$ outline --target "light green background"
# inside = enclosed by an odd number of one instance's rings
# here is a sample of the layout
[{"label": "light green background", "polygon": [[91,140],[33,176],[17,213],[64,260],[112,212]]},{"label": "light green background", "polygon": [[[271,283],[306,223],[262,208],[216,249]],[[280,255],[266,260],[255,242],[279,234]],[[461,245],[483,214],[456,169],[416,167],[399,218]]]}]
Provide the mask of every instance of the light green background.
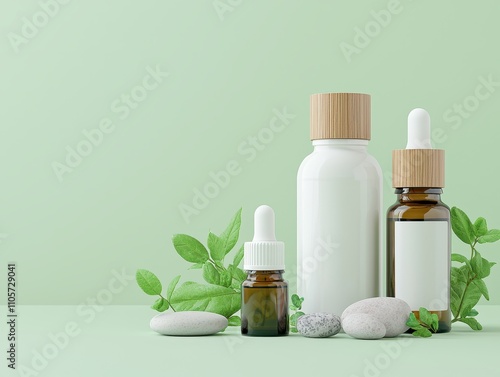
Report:
[{"label": "light green background", "polygon": [[[372,140],[369,147],[384,171],[384,204],[386,208],[396,199],[387,180],[391,167],[391,150],[406,146],[406,116],[413,107],[425,107],[431,114],[434,128],[440,128],[437,146],[447,150],[445,202],[462,208],[473,217],[484,216],[492,227],[500,228],[498,158],[500,85],[478,94],[483,99],[473,100],[482,78],[500,82],[500,53],[498,47],[500,4],[497,0],[460,1],[402,0],[387,25],[376,30],[373,13],[387,8],[391,1],[222,1],[230,7],[220,18],[211,1],[103,1],[89,0],[62,4],[57,14],[16,52],[8,33],[20,33],[25,17],[31,19],[41,8],[37,1],[2,2],[0,14],[0,65],[1,174],[0,221],[2,271],[8,261],[18,262],[18,297],[22,304],[80,304],[107,288],[114,270],[132,274],[138,267],[154,270],[165,283],[182,271],[184,280],[198,277],[198,272],[184,272],[188,265],[175,252],[169,240],[174,233],[188,233],[204,240],[209,229],[219,234],[237,208],[243,207],[242,241],[251,239],[253,210],[263,202],[276,208],[278,237],[286,242],[288,273],[292,278],[295,264],[295,182],[298,165],[312,149],[308,138],[309,94],[330,91],[358,91],[372,94]],[[208,173],[222,170],[231,159],[238,161],[242,171],[188,224],[179,213],[179,203],[190,203],[195,188],[202,189],[211,179]],[[53,161],[64,162],[67,146],[74,148],[85,138],[81,131],[94,129],[108,116],[116,128],[60,182],[52,169]],[[110,110],[113,102],[141,83],[150,66],[170,73],[124,120]],[[250,163],[238,150],[241,144],[268,126],[275,109],[284,109],[296,116]],[[112,297],[112,304],[148,304],[152,301],[132,283]],[[353,45],[357,28],[377,34],[348,61],[340,48],[342,42]],[[500,272],[495,268],[488,283],[493,303],[500,304]],[[446,113],[464,102],[473,110],[451,122],[444,119]],[[499,245],[480,247],[488,259],[500,262]],[[467,251],[456,238],[454,251]],[[5,292],[5,272],[1,272],[0,289]]]}]

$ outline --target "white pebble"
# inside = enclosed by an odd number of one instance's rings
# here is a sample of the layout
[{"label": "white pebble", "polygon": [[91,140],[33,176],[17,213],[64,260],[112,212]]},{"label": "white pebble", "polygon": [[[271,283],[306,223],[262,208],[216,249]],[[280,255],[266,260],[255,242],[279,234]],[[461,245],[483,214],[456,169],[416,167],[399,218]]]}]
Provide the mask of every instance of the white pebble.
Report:
[{"label": "white pebble", "polygon": [[342,323],[349,315],[361,313],[368,314],[374,317],[384,325],[386,329],[385,337],[395,337],[405,332],[409,328],[406,325],[411,310],[408,304],[404,301],[400,299],[388,297],[378,297],[374,298],[370,298],[359,301],[346,308],[341,317]]},{"label": "white pebble", "polygon": [[383,338],[386,334],[386,329],[383,323],[376,318],[367,314],[360,313],[356,314],[352,314],[348,316],[342,320],[342,327],[346,334],[358,339],[378,339]]},{"label": "white pebble", "polygon": [[150,323],[150,328],[154,331],[164,335],[181,336],[198,336],[215,334],[220,331],[226,328],[228,324],[228,320],[223,316],[215,313],[198,311],[186,311],[180,312],[163,313],[153,317]]},{"label": "white pebble", "polygon": [[300,334],[306,337],[319,338],[329,337],[337,334],[341,330],[340,318],[334,314],[326,313],[314,313],[304,315],[298,318],[297,323],[297,329]]}]

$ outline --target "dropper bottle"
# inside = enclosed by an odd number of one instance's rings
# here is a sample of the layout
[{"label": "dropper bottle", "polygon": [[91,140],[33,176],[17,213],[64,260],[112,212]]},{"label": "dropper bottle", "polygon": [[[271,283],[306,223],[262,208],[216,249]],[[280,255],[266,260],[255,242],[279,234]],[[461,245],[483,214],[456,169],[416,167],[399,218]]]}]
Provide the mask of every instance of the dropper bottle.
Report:
[{"label": "dropper bottle", "polygon": [[279,336],[288,335],[289,331],[288,316],[288,284],[283,278],[285,266],[284,261],[284,243],[276,240],[275,233],[275,215],[273,209],[265,204],[256,209],[254,216],[254,236],[252,242],[244,243],[244,270],[248,273],[247,278],[242,284],[241,334],[251,336]]},{"label": "dropper bottle", "polygon": [[397,195],[397,202],[389,208],[387,215],[387,295],[405,300],[418,318],[419,308],[423,307],[438,315],[439,321],[438,332],[448,332],[451,328],[450,293],[450,211],[448,206],[441,201],[442,188],[444,187],[444,150],[432,149],[430,138],[430,117],[426,110],[418,108],[411,111],[408,117],[408,142],[405,150],[393,150],[393,186]]}]

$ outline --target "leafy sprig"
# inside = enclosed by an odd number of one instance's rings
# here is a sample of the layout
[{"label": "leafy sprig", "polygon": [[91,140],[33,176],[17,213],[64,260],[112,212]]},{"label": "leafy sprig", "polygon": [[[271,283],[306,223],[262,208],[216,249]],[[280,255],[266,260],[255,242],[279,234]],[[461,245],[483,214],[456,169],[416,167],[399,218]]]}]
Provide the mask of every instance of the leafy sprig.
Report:
[{"label": "leafy sprig", "polygon": [[414,330],[413,336],[420,337],[431,337],[433,333],[437,332],[439,319],[437,314],[431,313],[424,307],[420,307],[419,312],[418,318],[414,313],[411,313],[407,322],[406,323],[407,326]]},{"label": "leafy sprig", "polygon": [[486,220],[480,216],[473,224],[465,212],[454,206],[451,210],[451,223],[453,231],[461,241],[470,246],[470,259],[461,254],[454,253],[450,256],[452,261],[461,264],[461,267],[451,267],[451,309],[453,316],[452,323],[459,322],[465,323],[474,330],[481,330],[482,326],[475,317],[480,313],[474,308],[482,296],[489,301],[489,293],[486,285],[484,279],[490,275],[491,268],[497,263],[486,260],[476,249],[477,244],[492,243],[500,240],[500,230],[496,229],[488,229]]},{"label": "leafy sprig", "polygon": [[305,313],[301,311],[304,299],[303,297],[299,297],[296,293],[291,296],[291,303],[289,307],[291,312],[289,319],[290,330],[293,334],[298,332],[297,327],[296,328],[298,318],[299,318],[305,314]]},{"label": "leafy sprig", "polygon": [[238,241],[241,223],[241,209],[239,209],[233,217],[225,230],[219,236],[209,231],[206,247],[194,237],[184,234],[175,234],[172,239],[173,245],[178,254],[186,261],[192,263],[190,269],[201,269],[203,279],[209,284],[202,284],[192,281],[188,281],[177,287],[181,275],[174,277],[168,286],[166,294],[162,295],[162,284],[156,275],[150,271],[142,269],[136,271],[136,280],[139,286],[147,295],[158,296],[152,307],[155,311],[164,312],[170,308],[174,311],[207,311],[221,314],[228,318],[230,326],[239,326],[241,322],[240,317],[234,315],[241,307],[241,284],[246,278],[246,274],[239,266],[243,258],[243,245],[239,248],[233,257],[232,262],[225,266],[225,259],[234,248]]}]

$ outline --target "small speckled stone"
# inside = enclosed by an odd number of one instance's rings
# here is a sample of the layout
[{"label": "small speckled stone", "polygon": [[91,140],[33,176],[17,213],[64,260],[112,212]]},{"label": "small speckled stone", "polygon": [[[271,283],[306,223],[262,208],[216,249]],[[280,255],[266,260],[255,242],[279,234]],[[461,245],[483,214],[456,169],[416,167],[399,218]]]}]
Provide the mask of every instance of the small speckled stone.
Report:
[{"label": "small speckled stone", "polygon": [[371,315],[381,322],[382,322],[386,329],[385,337],[395,337],[405,332],[409,328],[406,325],[411,310],[408,304],[404,301],[400,299],[388,297],[378,297],[374,298],[370,298],[359,301],[346,308],[342,314],[341,318],[342,322],[349,316],[353,314],[362,313]]},{"label": "small speckled stone", "polygon": [[334,314],[326,313],[314,313],[312,314],[307,314],[300,317],[297,321],[297,329],[300,334],[306,337],[319,338],[329,337],[335,335],[340,331],[341,327],[340,318]]},{"label": "small speckled stone", "polygon": [[355,338],[360,339],[379,339],[384,337],[386,333],[386,329],[383,323],[373,316],[367,314],[361,313],[356,314],[352,314],[348,316],[342,320],[342,327],[345,333]]},{"label": "small speckled stone", "polygon": [[154,317],[150,322],[150,326],[152,330],[164,335],[183,336],[198,336],[215,334],[228,326],[228,320],[223,316],[215,313],[198,311],[185,311],[183,312],[162,313]]}]

